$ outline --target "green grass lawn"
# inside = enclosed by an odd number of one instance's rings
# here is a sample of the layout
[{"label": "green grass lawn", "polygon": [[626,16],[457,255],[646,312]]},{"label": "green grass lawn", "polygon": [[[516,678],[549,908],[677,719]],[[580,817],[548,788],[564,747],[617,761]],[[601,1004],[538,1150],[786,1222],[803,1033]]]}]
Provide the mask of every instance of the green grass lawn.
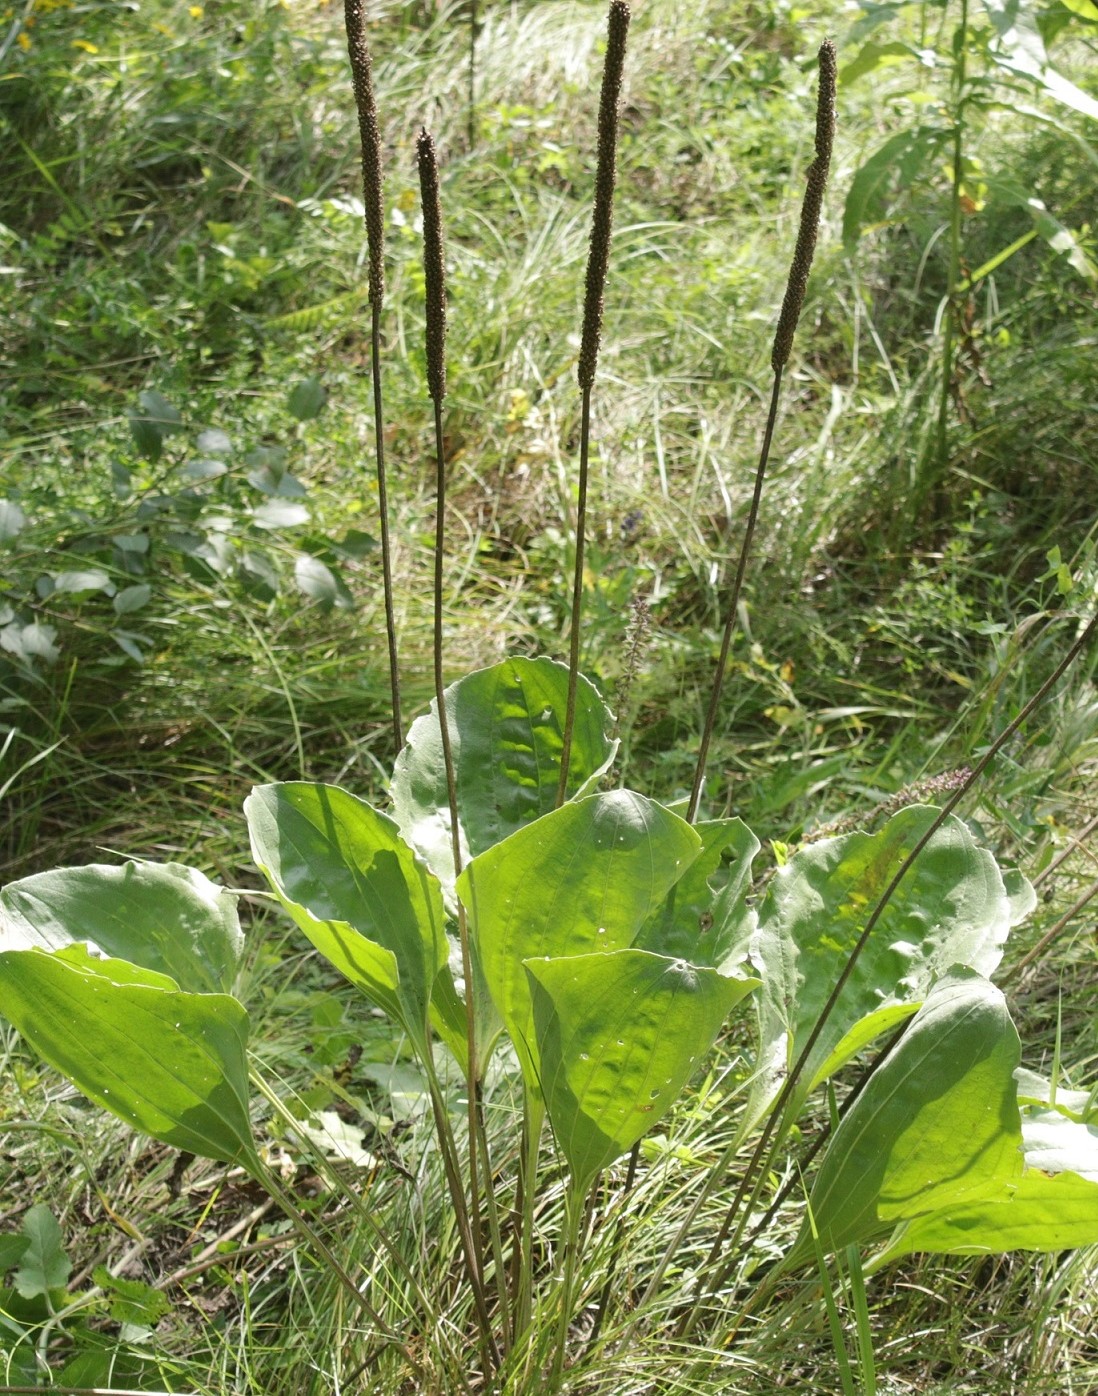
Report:
[{"label": "green grass lawn", "polygon": [[[816,261],[787,381],[704,797],[710,815],[740,815],[763,841],[763,872],[800,843],[868,823],[909,797],[933,800],[1036,692],[1095,603],[1098,382],[1095,326],[1098,129],[1087,110],[995,62],[987,12],[972,10],[964,85],[952,54],[959,2],[883,10],[650,0],[635,7],[622,112],[616,218],[595,411],[581,666],[619,712],[624,782],[666,802],[687,795],[766,410],[770,348],[812,146],[816,48],[831,33],[840,47],[839,132]],[[39,3],[0,16],[0,822],[0,881],[71,863],[132,857],[191,863],[234,889],[258,889],[240,805],[253,783],[307,776],[381,799],[393,760],[373,455],[370,343],[358,147],[341,9],[329,3]],[[390,3],[369,7],[386,179],[385,404],[395,584],[407,723],[431,698],[432,418],[426,388],[416,132],[427,122],[439,143],[449,282],[447,678],[510,655],[565,655],[580,405],[576,379],[605,9],[586,0],[480,3],[470,89],[470,8]],[[95,1301],[44,1326],[39,1373],[0,1362],[3,1382],[227,1393],[414,1389],[377,1357],[333,1283],[244,1177],[176,1156],[93,1111],[0,1025],[0,1245],[33,1201],[50,1205],[73,1265],[69,1291],[99,1285]],[[258,1061],[299,1104],[365,1130],[367,1204],[435,1283],[438,1329],[421,1353],[448,1392],[472,1320],[457,1268],[457,1242],[406,1047],[263,903],[248,898],[245,985]],[[858,1392],[1084,1393],[1098,1386],[1091,1252],[974,1260],[912,1259],[870,1279],[859,1331],[856,1276],[832,1274]],[[575,1393],[845,1391],[818,1275],[778,1290],[759,1311],[682,1346],[631,1320],[651,1269],[734,1130],[754,1044],[737,1028],[640,1159],[637,1245],[618,1265],[619,1311],[569,1379]],[[1098,744],[1097,653],[1087,653],[1019,734],[962,812],[1000,858],[1038,882],[1040,901],[1006,963],[1065,925],[1011,991],[1030,1066],[1088,1090],[1098,1052],[1093,1005],[1093,830]],[[271,1158],[382,1293],[386,1262],[340,1186],[261,1104]],[[1098,10],[1084,0],[1040,13],[1056,67],[1093,94]],[[667,1307],[673,1319],[729,1201],[710,1198]],[[854,219],[867,160],[889,139],[937,129],[920,160],[900,146]],[[505,1159],[514,1139],[515,1080],[501,1070],[488,1127]],[[162,1290],[165,1312],[127,1311],[98,1266]],[[959,256],[951,373],[941,371],[951,246]],[[777,1216],[763,1258],[780,1255],[798,1229],[804,1199]],[[592,1310],[612,1243],[609,1224],[589,1256]],[[889,61],[862,76],[850,65],[866,44],[894,43]],[[553,1237],[563,1189],[552,1185],[538,1225]],[[962,178],[953,170],[958,94],[963,98]],[[612,1218],[624,1165],[607,1180],[604,1221]]]}]

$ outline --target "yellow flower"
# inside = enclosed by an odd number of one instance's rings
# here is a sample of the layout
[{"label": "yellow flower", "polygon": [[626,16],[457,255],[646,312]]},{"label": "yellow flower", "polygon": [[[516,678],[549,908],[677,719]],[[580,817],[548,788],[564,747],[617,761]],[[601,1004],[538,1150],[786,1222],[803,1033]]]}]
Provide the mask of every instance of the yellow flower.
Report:
[{"label": "yellow flower", "polygon": [[97,54],[99,50],[96,45],[84,40],[73,40],[71,45],[89,54]]},{"label": "yellow flower", "polygon": [[204,12],[203,6],[196,4],[188,6],[188,12],[191,18],[198,20],[203,16]]},{"label": "yellow flower", "polygon": [[30,49],[31,45],[31,40],[28,34],[24,31],[19,33],[17,41],[20,47],[24,52]]}]

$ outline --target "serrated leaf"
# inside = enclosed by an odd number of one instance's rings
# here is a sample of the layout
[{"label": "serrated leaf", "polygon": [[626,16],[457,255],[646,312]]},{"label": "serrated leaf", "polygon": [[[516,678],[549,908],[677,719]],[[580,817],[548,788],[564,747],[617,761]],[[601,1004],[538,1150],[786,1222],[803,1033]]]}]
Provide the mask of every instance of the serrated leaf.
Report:
[{"label": "serrated leaf", "polygon": [[64,1288],[71,1273],[71,1264],[64,1250],[62,1232],[48,1205],[38,1204],[31,1207],[24,1216],[21,1230],[29,1242],[21,1257],[15,1276],[15,1285],[21,1297],[28,1299]]},{"label": "serrated leaf", "polygon": [[310,377],[298,382],[290,393],[287,406],[291,414],[301,421],[309,420],[318,416],[327,401],[328,391],[316,377]]},{"label": "serrated leaf", "polygon": [[109,1315],[114,1322],[140,1325],[152,1329],[171,1309],[171,1302],[165,1293],[142,1281],[113,1275],[106,1266],[100,1265],[93,1270],[93,1280],[109,1297]]}]

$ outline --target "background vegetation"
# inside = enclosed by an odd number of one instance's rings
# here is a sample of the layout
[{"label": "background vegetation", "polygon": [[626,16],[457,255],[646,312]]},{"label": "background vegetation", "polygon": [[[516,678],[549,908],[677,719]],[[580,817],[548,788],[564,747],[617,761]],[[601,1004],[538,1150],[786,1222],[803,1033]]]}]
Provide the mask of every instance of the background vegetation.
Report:
[{"label": "background vegetation", "polygon": [[[1056,613],[1093,601],[1098,400],[1094,275],[1098,164],[1088,113],[996,64],[991,5],[955,47],[959,3],[864,10],[652,0],[638,7],[631,36],[596,437],[583,667],[612,700],[628,670],[634,603],[646,599],[652,617],[635,680],[620,700],[629,785],[665,799],[685,794],[718,640],[719,577],[738,540],[764,406],[767,358],[811,144],[812,54],[830,31],[846,68],[831,192],[791,374],[707,794],[712,813],[737,813],[777,850],[878,809],[964,765],[1032,694],[1074,633]],[[252,782],[308,775],[379,796],[392,760],[372,468],[364,257],[355,132],[341,12],[327,5],[36,2],[0,21],[0,461],[0,871],[5,881],[52,866],[120,854],[190,862],[233,887],[255,887],[239,805]],[[603,6],[547,0],[481,7],[469,108],[469,10],[379,3],[373,36],[390,210],[385,372],[400,631],[410,712],[430,691],[428,583],[433,515],[414,137],[425,120],[441,145],[451,295],[449,665],[453,675],[508,653],[560,653],[568,603],[568,528],[578,407],[574,370],[592,167]],[[74,1290],[98,1265],[160,1285],[170,1311],[126,1317],[97,1273],[97,1299],[46,1335],[58,1369],[124,1337],[131,1386],[155,1355],[156,1383],[212,1391],[331,1389],[324,1363],[340,1321],[292,1281],[309,1260],[281,1244],[281,1223],[216,1168],[173,1174],[175,1159],[88,1111],[2,1029],[0,1225],[17,1226],[31,1200],[50,1203],[72,1257]],[[1092,1256],[918,1265],[868,1297],[882,1390],[1085,1391],[1096,1381]],[[416,1089],[395,1043],[280,923],[256,911],[248,970],[262,1058],[310,1101],[365,1130],[378,1159],[417,1159]],[[1091,654],[1027,729],[968,814],[1005,859],[1041,880],[1042,904],[1014,956],[1061,921],[1092,885],[1098,714]],[[1095,1058],[1092,916],[1083,906],[1017,987],[1024,1034],[1089,1086]],[[729,1367],[727,1390],[826,1389],[835,1362],[821,1301],[766,1334],[773,1358]],[[1097,10],[1086,0],[1058,3],[1029,21],[1063,71],[1093,93]],[[686,1111],[684,1148],[706,1156],[741,1045],[731,1041]],[[964,131],[962,162],[932,135],[894,152],[867,187],[865,161],[889,139],[937,128]],[[688,1389],[624,1356],[606,1390]],[[963,281],[945,381],[942,343],[952,254]],[[867,42],[898,48],[849,66]]]}]

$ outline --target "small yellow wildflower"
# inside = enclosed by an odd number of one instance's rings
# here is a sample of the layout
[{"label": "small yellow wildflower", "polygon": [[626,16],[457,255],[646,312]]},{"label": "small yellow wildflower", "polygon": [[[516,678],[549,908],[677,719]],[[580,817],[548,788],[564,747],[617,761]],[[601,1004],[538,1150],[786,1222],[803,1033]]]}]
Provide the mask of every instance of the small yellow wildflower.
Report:
[{"label": "small yellow wildflower", "polygon": [[24,31],[19,33],[17,41],[21,49],[25,52],[30,49],[32,42],[28,34]]},{"label": "small yellow wildflower", "polygon": [[204,9],[202,5],[194,4],[188,7],[188,12],[191,18],[196,19],[201,19],[204,13]]},{"label": "small yellow wildflower", "polygon": [[73,40],[71,45],[89,54],[97,54],[99,50],[95,44],[84,40]]}]

